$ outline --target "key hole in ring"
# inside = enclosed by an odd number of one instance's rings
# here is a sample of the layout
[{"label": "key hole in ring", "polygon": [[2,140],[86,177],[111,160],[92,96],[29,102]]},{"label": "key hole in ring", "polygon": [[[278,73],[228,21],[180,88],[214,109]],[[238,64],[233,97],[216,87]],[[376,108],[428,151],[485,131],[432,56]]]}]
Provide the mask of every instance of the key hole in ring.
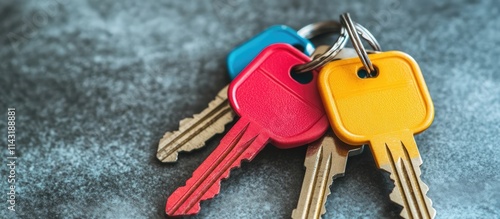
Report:
[{"label": "key hole in ring", "polygon": [[299,44],[292,44],[293,47],[302,52],[305,53],[305,50],[304,46],[303,46]]},{"label": "key hole in ring", "polygon": [[[301,84],[307,84],[313,80],[313,75],[311,71],[302,73],[298,73],[293,70],[291,70],[290,74],[292,78],[296,81]],[[304,53],[305,48],[302,45],[298,44],[293,44],[292,46],[298,50]]]},{"label": "key hole in ring", "polygon": [[313,75],[312,71],[305,72],[303,73],[299,73],[295,71],[292,69],[290,72],[290,76],[297,82],[301,84],[306,84],[310,83],[313,79]]},{"label": "key hole in ring", "polygon": [[375,66],[374,65],[375,70],[372,74],[372,77],[368,77],[368,71],[363,67],[359,69],[358,68],[357,75],[358,77],[362,79],[372,78],[376,78],[379,74],[379,69]]}]

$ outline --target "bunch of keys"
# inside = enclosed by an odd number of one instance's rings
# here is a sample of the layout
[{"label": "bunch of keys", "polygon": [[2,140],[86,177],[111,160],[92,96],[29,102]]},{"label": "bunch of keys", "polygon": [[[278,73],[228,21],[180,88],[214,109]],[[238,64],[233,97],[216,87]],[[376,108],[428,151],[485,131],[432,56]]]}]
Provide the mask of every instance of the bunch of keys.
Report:
[{"label": "bunch of keys", "polygon": [[[357,24],[346,25],[347,29],[335,22],[327,22],[305,27],[297,33],[283,27],[290,37],[270,39],[272,35],[261,34],[239,48],[243,51],[247,45],[246,55],[259,53],[260,48],[267,47],[250,62],[231,84],[227,92],[223,89],[202,113],[189,120],[182,120],[179,131],[166,134],[160,142],[157,156],[162,161],[171,162],[177,160],[177,151],[187,151],[201,147],[212,136],[224,130],[224,125],[233,119],[234,114],[229,106],[229,102],[240,118],[222,140],[220,144],[193,174],[184,187],[177,189],[167,200],[166,213],[171,216],[191,215],[199,212],[201,201],[214,197],[219,192],[221,179],[227,178],[231,169],[239,166],[242,160],[251,160],[268,142],[280,148],[295,147],[315,142],[309,146],[305,162],[306,172],[298,205],[292,214],[292,218],[320,218],[325,211],[324,206],[333,178],[343,174],[348,155],[361,151],[362,147],[349,146],[337,139],[329,129],[326,115],[331,119],[335,113],[334,108],[329,108],[328,95],[323,92],[325,88],[320,86],[320,91],[327,110],[326,114],[322,102],[319,97],[317,84],[326,84],[318,80],[316,69],[337,59],[353,57],[355,53],[351,50],[343,49],[349,35],[357,37],[359,32],[375,50],[381,50],[377,42],[366,29]],[[284,44],[267,45],[278,42],[291,43],[300,43],[306,54],[311,52],[312,44],[305,37],[304,31],[311,35],[327,32],[333,29],[339,31],[341,36],[331,48],[318,47],[312,60],[291,46]],[[289,75],[292,68],[302,72],[312,71],[313,78],[311,82],[302,85]],[[228,57],[228,67],[231,73],[238,72],[243,65],[234,64],[238,59],[231,56],[239,56],[236,52]],[[356,145],[361,145],[369,142],[350,141],[341,136],[343,141]],[[334,122],[330,120],[336,134],[339,134]],[[408,211],[405,204],[402,216]],[[358,52],[359,45],[354,44]],[[328,68],[322,70],[322,75]],[[420,175],[414,174],[415,179]],[[424,190],[422,198],[426,196]],[[428,214],[433,217],[432,212]]]},{"label": "bunch of keys", "polygon": [[[332,177],[342,175],[345,170],[345,164],[348,155],[361,153],[363,147],[349,148],[339,141],[331,141],[336,137],[330,132],[309,147],[305,163],[308,172],[304,180],[303,195],[308,188],[311,181],[319,185],[327,185],[314,192],[310,192],[301,200],[307,202],[308,206],[300,203],[294,215],[300,215],[310,211],[317,212],[318,207],[311,207],[315,205],[320,206],[323,214],[326,197],[329,193],[329,186],[332,182]],[[216,134],[224,130],[224,126],[232,120],[234,115],[227,100],[227,87],[225,87],[203,112],[189,119],[182,120],[179,131],[167,132],[160,142],[157,157],[164,162],[176,162],[178,151],[187,151],[202,147],[204,142]],[[267,46],[277,42],[288,43],[297,48],[304,48],[303,52],[308,55],[313,48],[308,39],[327,33],[337,33],[341,31],[341,25],[336,22],[330,21],[311,24],[301,29],[297,32],[286,26],[273,26],[232,51],[228,57],[228,67],[230,75],[233,79],[251,60],[251,55],[256,55]],[[355,57],[356,54],[353,49],[343,49],[335,58]],[[315,50],[315,54],[328,54],[329,46],[321,46]],[[336,51],[345,44],[347,38],[343,32],[344,36],[331,51]],[[326,174],[314,176],[308,173],[315,169],[328,170]],[[377,43],[364,27],[358,26],[368,37],[369,42]],[[334,162],[321,162],[329,159]],[[310,216],[318,213],[309,213]],[[315,180],[321,176],[321,180]],[[337,145],[339,149],[334,150]]]}]

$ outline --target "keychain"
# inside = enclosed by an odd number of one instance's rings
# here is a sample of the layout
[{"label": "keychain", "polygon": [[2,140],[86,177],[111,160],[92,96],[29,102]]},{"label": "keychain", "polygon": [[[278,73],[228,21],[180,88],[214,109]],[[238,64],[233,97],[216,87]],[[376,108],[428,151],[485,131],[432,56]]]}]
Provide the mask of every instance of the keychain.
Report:
[{"label": "keychain", "polygon": [[[234,126],[225,135],[220,144],[195,171],[184,187],[179,188],[167,198],[166,213],[170,216],[192,215],[200,212],[200,201],[212,198],[220,192],[220,181],[228,177],[231,169],[239,167],[242,160],[251,160],[269,143],[281,148],[290,148],[309,144],[305,161],[306,173],[297,207],[292,213],[292,218],[319,218],[326,212],[325,205],[333,179],[344,174],[348,156],[361,153],[363,144],[369,144],[378,167],[391,173],[391,177],[395,182],[395,188],[389,198],[404,207],[400,215],[406,218],[434,218],[435,214],[431,201],[426,195],[428,188],[421,180],[419,167],[422,162],[413,135],[426,129],[432,121],[434,113],[432,103],[419,68],[412,58],[402,52],[382,52],[378,43],[371,33],[359,24],[353,23],[348,14],[343,14],[341,18],[342,24],[332,21],[311,24],[296,32],[285,26],[273,26],[232,51],[226,59],[230,78],[235,78],[231,85],[224,88],[202,113],[181,121],[179,131],[167,132],[160,142],[157,157],[164,162],[175,162],[179,151],[188,151],[202,147],[214,134],[223,132],[226,124],[233,120],[236,112],[240,117]],[[341,35],[332,46],[314,48],[308,39],[333,31]],[[312,74],[310,81],[295,80],[292,72]],[[359,37],[365,39],[373,49],[368,56]],[[350,37],[355,50],[343,48]],[[313,50],[312,59],[307,57]],[[273,44],[283,42],[290,44]]]}]

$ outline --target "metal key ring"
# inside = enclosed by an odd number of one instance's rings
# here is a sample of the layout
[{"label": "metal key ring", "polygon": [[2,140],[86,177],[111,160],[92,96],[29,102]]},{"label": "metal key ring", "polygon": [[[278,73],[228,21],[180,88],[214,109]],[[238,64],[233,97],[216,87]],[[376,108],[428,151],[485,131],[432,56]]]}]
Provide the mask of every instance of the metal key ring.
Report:
[{"label": "metal key ring", "polygon": [[[346,28],[349,35],[354,48],[361,60],[367,73],[367,77],[374,77],[376,73],[376,70],[368,56],[367,52],[364,47],[359,37],[359,33],[365,40],[367,40],[370,45],[373,49],[377,51],[382,51],[376,40],[368,31],[364,33],[358,29],[360,28],[352,20],[349,13],[343,13],[340,17],[342,23]],[[377,43],[373,44],[367,38],[363,37],[364,34],[369,34],[368,38],[371,38]]]},{"label": "metal key ring", "polygon": [[[311,39],[320,35],[328,33],[339,33],[340,35],[334,44],[324,53],[314,58],[314,59],[307,63],[295,66],[293,70],[299,73],[302,73],[310,71],[322,66],[329,62],[334,60],[336,56],[345,45],[349,39],[349,35],[346,28],[340,23],[335,21],[324,21],[307,25],[299,30],[298,35],[307,39]],[[369,31],[361,25],[356,23],[355,27],[363,39],[365,39],[375,50],[379,51],[380,47],[377,41]]]}]

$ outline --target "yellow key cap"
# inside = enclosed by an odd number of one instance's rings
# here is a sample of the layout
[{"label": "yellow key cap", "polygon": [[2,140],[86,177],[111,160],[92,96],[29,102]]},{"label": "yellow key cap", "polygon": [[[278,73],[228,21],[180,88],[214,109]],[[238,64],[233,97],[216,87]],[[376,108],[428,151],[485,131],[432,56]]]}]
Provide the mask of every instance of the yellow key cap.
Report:
[{"label": "yellow key cap", "polygon": [[435,218],[435,213],[431,201],[426,195],[428,188],[420,179],[420,166],[422,162],[417,146],[414,139],[414,134],[422,132],[430,126],[434,117],[434,109],[431,98],[418,65],[410,56],[400,52],[392,51],[369,55],[377,70],[377,76],[372,78],[362,78],[357,73],[363,66],[359,58],[348,59],[331,62],[322,69],[318,80],[320,93],[328,116],[334,131],[340,139],[349,144],[356,145],[369,144],[373,155],[378,167],[389,172],[396,186],[390,196],[391,200],[399,204],[403,207],[401,214],[404,218]]}]

